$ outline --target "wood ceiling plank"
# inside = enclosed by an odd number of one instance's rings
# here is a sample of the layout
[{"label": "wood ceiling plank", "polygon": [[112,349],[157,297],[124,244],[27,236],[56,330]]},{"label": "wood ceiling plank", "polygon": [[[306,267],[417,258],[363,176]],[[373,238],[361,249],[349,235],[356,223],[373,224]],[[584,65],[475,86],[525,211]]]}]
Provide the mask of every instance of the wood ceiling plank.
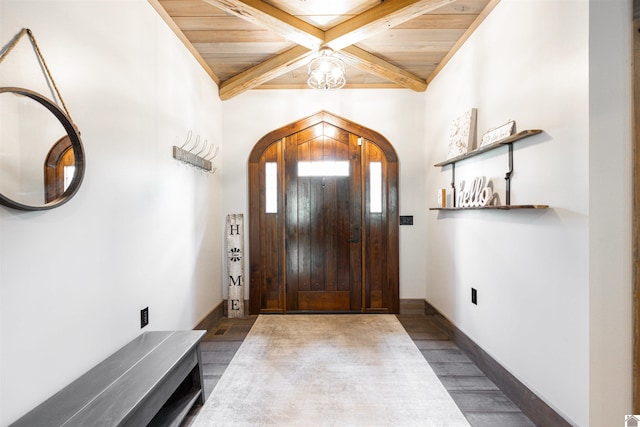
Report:
[{"label": "wood ceiling plank", "polygon": [[324,1],[318,0],[314,1],[286,0],[263,0],[266,2],[325,31],[332,27],[341,23],[362,12],[379,4],[383,0],[356,0]]},{"label": "wood ceiling plank", "polygon": [[208,75],[213,79],[215,83],[219,86],[220,80],[206,61],[198,51],[196,47],[191,43],[161,4],[158,0],[148,0],[150,4],[156,11],[169,27],[176,35],[203,68]]},{"label": "wood ceiling plank", "polygon": [[313,52],[303,46],[297,46],[281,54],[243,72],[224,82],[220,86],[219,93],[221,100],[226,100],[255,87],[300,66],[307,61],[309,57]]},{"label": "wood ceiling plank", "polygon": [[460,29],[465,30],[474,22],[477,17],[477,14],[439,14],[441,10],[437,10],[438,14],[427,14],[417,17],[395,27],[395,29]]},{"label": "wood ceiling plank", "polygon": [[216,16],[212,17],[204,16],[200,17],[196,16],[182,17],[174,17],[173,20],[183,31],[217,30],[215,31],[245,31],[262,30],[262,28],[258,27],[254,24],[235,16],[224,15],[226,16]]},{"label": "wood ceiling plank", "polygon": [[389,55],[375,55],[392,63],[400,65],[402,67],[409,66],[412,64],[426,64],[439,63],[447,53],[446,49],[441,51],[434,51],[422,52],[418,54],[414,52],[390,52]]},{"label": "wood ceiling plank", "polygon": [[415,67],[407,66],[404,68],[408,72],[412,73],[426,81],[427,78],[436,67],[439,63],[429,63],[427,64],[421,64]]},{"label": "wood ceiling plank", "polygon": [[455,2],[445,6],[438,10],[438,13],[445,14],[453,13],[454,14],[473,14],[477,15],[481,13],[487,6],[490,0],[456,0]]},{"label": "wood ceiling plank", "polygon": [[315,49],[321,44],[324,39],[324,32],[302,20],[264,2],[259,0],[202,0],[212,5],[249,21],[257,25],[275,32],[281,35],[285,38],[309,49]]},{"label": "wood ceiling plank", "polygon": [[249,62],[243,58],[242,61],[238,61],[232,62],[228,61],[223,65],[216,65],[217,63],[212,64],[216,69],[216,73],[220,76],[223,81],[232,77],[240,72],[258,64],[262,61],[258,60]]},{"label": "wood ceiling plank", "polygon": [[[273,55],[255,54],[251,55],[247,54],[239,56],[227,53],[218,53],[214,52],[207,54],[203,54],[203,57],[208,61],[217,61],[215,65],[211,68],[218,69],[234,69],[236,74],[260,63],[268,59]],[[221,77],[222,81],[226,80]]]},{"label": "wood ceiling plank", "polygon": [[438,42],[442,41],[451,42],[455,42],[465,34],[465,29],[406,29],[402,30],[394,29],[389,30],[368,38],[357,45],[389,45],[387,44],[403,45],[410,43],[419,44],[425,42]]},{"label": "wood ceiling plank", "polygon": [[269,59],[268,57],[249,56],[235,57],[219,56],[215,55],[210,57],[205,57],[205,58],[222,82],[226,81],[243,72]]},{"label": "wood ceiling plank", "polygon": [[[438,65],[439,61],[425,61],[416,63],[414,62],[398,62],[392,61],[388,58],[381,58],[395,64],[405,71],[414,75],[422,80],[426,82],[426,79],[435,68]],[[216,72],[220,75],[217,70],[216,68]]]},{"label": "wood ceiling plank", "polygon": [[388,0],[326,31],[325,44],[335,50],[339,50],[347,46],[357,43],[374,35],[387,30],[428,12],[439,8],[455,0]]},{"label": "wood ceiling plank", "polygon": [[375,54],[394,58],[398,55],[412,55],[417,58],[432,52],[446,52],[452,48],[464,33],[464,30],[398,30],[394,29],[363,41],[356,46]]},{"label": "wood ceiling plank", "polygon": [[368,51],[372,53],[391,57],[395,54],[412,54],[417,56],[433,52],[450,51],[456,44],[456,40],[431,41],[427,40],[419,44],[408,44],[404,45],[400,44],[377,44],[359,43],[357,46],[364,50]]},{"label": "wood ceiling plank", "polygon": [[324,0],[313,0],[307,1],[293,0],[262,0],[265,2],[294,16],[311,15],[356,15],[380,4],[384,0],[342,0],[338,1]]},{"label": "wood ceiling plank", "polygon": [[351,18],[356,15],[300,15],[297,17],[311,24],[324,31],[326,31],[335,26]]},{"label": "wood ceiling plank", "polygon": [[201,0],[159,0],[159,2],[165,10],[171,17],[194,16],[226,16],[225,12],[206,3]]},{"label": "wood ceiling plank", "polygon": [[294,70],[289,71],[280,76],[270,80],[257,87],[258,88],[272,87],[294,85],[302,87],[307,87],[307,77],[306,66],[304,67],[300,67]]},{"label": "wood ceiling plank", "polygon": [[217,54],[225,54],[231,57],[240,57],[250,55],[259,55],[265,58],[273,56],[286,51],[296,44],[286,41],[279,43],[275,42],[269,43],[265,42],[257,43],[194,43],[194,45],[204,57]]},{"label": "wood ceiling plank", "polygon": [[346,61],[352,65],[360,69],[381,77],[404,87],[420,92],[425,91],[427,86],[426,81],[384,60],[373,55],[366,51],[355,46],[348,46],[341,50],[341,54],[346,57]]},{"label": "wood ceiling plank", "polygon": [[183,31],[186,37],[194,44],[205,43],[259,43],[270,42],[289,43],[281,36],[268,30],[248,31],[239,30],[223,31],[219,31]]},{"label": "wood ceiling plank", "polygon": [[453,56],[473,33],[499,3],[501,0],[490,0],[486,6],[474,21],[472,25],[467,29],[463,35],[449,51],[443,59],[433,71],[427,79],[427,83],[430,83],[445,66]]}]

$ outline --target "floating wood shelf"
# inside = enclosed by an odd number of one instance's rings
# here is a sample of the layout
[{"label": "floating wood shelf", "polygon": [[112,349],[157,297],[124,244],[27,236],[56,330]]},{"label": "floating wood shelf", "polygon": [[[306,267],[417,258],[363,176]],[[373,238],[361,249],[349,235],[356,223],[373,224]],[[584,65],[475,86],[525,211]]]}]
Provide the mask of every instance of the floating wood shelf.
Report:
[{"label": "floating wood shelf", "polygon": [[429,208],[429,210],[448,211],[473,210],[504,210],[527,209],[547,209],[550,207],[547,205],[502,205],[498,206],[494,206],[472,207],[467,207],[433,208]]},{"label": "floating wood shelf", "polygon": [[506,138],[485,146],[480,147],[468,153],[460,155],[434,165],[434,166],[439,167],[453,164],[468,158],[493,150],[502,146],[511,144],[528,137],[542,133],[542,130],[534,129],[536,130],[527,130],[519,132]]},{"label": "floating wood shelf", "polygon": [[[547,209],[549,205],[511,205],[511,177],[513,170],[513,144],[528,137],[542,133],[542,130],[536,129],[532,130],[524,130],[508,137],[485,146],[482,146],[470,152],[446,160],[434,165],[436,167],[442,167],[448,165],[452,165],[451,170],[451,187],[453,191],[453,207],[439,208],[430,208],[430,210],[452,211],[467,210],[478,210],[482,209],[497,210],[532,209]],[[472,207],[456,207],[456,200],[455,173],[455,165],[456,163],[474,156],[493,150],[503,146],[508,146],[508,170],[505,176],[506,186],[506,205],[494,206]]]}]

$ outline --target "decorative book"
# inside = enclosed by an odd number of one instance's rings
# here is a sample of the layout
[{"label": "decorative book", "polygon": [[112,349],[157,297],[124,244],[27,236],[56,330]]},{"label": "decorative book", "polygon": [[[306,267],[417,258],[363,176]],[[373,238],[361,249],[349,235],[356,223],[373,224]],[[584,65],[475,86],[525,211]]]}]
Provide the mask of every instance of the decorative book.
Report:
[{"label": "decorative book", "polygon": [[449,148],[447,158],[451,158],[465,154],[474,148],[477,109],[471,108],[454,120],[451,125],[449,137]]}]

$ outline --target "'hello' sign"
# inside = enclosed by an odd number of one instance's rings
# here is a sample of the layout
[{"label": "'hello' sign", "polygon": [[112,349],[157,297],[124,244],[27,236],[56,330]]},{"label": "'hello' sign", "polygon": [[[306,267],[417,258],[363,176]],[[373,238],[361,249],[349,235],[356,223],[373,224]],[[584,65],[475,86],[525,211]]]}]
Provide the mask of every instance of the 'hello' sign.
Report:
[{"label": "'hello' sign", "polygon": [[457,190],[457,196],[456,205],[459,207],[479,207],[490,206],[495,197],[489,181],[483,176],[474,178],[468,186],[465,181],[461,181]]}]

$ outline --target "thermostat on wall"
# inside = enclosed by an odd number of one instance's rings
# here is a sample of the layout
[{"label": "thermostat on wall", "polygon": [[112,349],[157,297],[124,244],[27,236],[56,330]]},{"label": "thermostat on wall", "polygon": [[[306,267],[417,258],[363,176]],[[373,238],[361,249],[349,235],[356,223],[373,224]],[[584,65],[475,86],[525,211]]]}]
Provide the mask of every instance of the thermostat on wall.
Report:
[{"label": "thermostat on wall", "polygon": [[400,216],[400,225],[413,225],[413,216]]}]

